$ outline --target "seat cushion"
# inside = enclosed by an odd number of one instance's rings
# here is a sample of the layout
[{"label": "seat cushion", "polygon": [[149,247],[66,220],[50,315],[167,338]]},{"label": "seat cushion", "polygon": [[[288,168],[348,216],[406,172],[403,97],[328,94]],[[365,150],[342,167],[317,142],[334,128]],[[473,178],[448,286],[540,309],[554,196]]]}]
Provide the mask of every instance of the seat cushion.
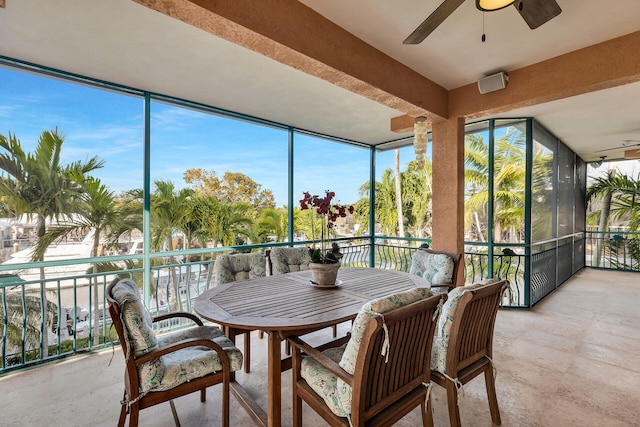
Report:
[{"label": "seat cushion", "polygon": [[216,286],[220,284],[266,276],[266,259],[264,255],[260,253],[251,253],[247,254],[227,254],[219,255],[216,260],[214,266],[214,282]]},{"label": "seat cushion", "polygon": [[[160,357],[163,367],[162,375],[143,369],[138,371],[141,378],[141,388],[142,392],[167,390],[194,379],[223,370],[218,352],[204,346],[195,346],[179,350]],[[230,359],[231,372],[241,369],[243,358],[241,351],[223,333],[219,328],[211,326],[197,326],[158,336],[158,344],[160,349],[180,341],[193,338],[210,340],[221,346]]]},{"label": "seat cushion", "polygon": [[427,280],[432,284],[452,284],[453,278],[454,260],[446,254],[435,254],[420,250],[416,250],[412,256],[412,261],[409,273],[417,275]]},{"label": "seat cushion", "polygon": [[352,325],[351,335],[339,364],[345,371],[353,375],[355,371],[358,353],[362,340],[364,331],[369,320],[375,316],[386,312],[432,296],[431,290],[427,288],[415,288],[408,291],[398,293],[379,298],[368,302],[361,308]]},{"label": "seat cushion", "polygon": [[[352,399],[351,387],[328,370],[314,359],[307,357],[303,357],[301,364],[301,377],[305,379],[309,386],[321,397],[332,412],[338,416],[343,417],[348,417],[351,412],[351,397]],[[322,353],[338,364],[345,350],[346,344],[342,346],[328,349]]]},{"label": "seat cushion", "polygon": [[311,261],[308,248],[304,247],[305,248],[274,248],[271,250],[270,257],[273,270],[273,274],[284,274],[309,269],[308,265]]},{"label": "seat cushion", "polygon": [[443,306],[436,328],[432,348],[431,362],[430,369],[444,374],[446,371],[446,359],[451,327],[456,314],[457,308],[461,299],[465,292],[499,281],[499,279],[494,278],[481,281],[468,285],[455,288],[449,292],[447,300]]}]

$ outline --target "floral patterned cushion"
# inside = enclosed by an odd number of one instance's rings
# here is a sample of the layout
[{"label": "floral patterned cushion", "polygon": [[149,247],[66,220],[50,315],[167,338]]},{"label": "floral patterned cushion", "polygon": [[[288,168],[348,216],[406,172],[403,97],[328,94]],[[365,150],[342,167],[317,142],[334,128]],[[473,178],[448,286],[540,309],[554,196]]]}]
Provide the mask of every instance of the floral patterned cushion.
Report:
[{"label": "floral patterned cushion", "polygon": [[[121,308],[121,319],[133,356],[137,357],[158,349],[158,343],[152,326],[153,322],[150,314],[141,301],[139,290],[134,281],[130,279],[122,279],[112,288],[112,296]],[[145,392],[151,389],[153,385],[161,381],[165,371],[162,359],[155,359],[138,367],[141,391]]]},{"label": "floral patterned cushion", "polygon": [[369,320],[377,314],[386,312],[432,296],[431,290],[427,288],[415,288],[408,291],[398,293],[375,299],[366,303],[360,310],[353,323],[351,332],[352,334],[348,342],[344,353],[339,364],[345,371],[352,375],[355,371],[355,364],[360,346],[362,341],[364,331]]},{"label": "floral patterned cushion", "polygon": [[[415,288],[409,291],[398,293],[370,301],[361,308],[353,324],[351,338],[344,346],[325,350],[323,353],[336,362],[347,372],[353,375],[355,371],[355,364],[365,328],[369,320],[377,314],[381,314],[431,296],[430,288]],[[301,375],[315,392],[323,399],[332,412],[341,417],[349,417],[351,413],[352,389],[350,385],[334,375],[314,360],[309,358],[303,358],[301,365]]]},{"label": "floral patterned cushion", "polygon": [[[121,319],[131,347],[132,354],[137,357],[187,338],[200,338],[209,339],[220,345],[229,356],[232,371],[240,369],[242,362],[242,353],[218,328],[210,326],[193,327],[156,337],[152,326],[153,322],[150,314],[142,303],[137,285],[131,279],[122,279],[113,287],[112,296],[122,309]],[[180,384],[223,369],[218,354],[206,347],[199,346],[182,349],[141,365],[138,369],[141,393],[170,389]]]},{"label": "floral patterned cushion", "polygon": [[122,279],[113,287],[112,294],[113,299],[117,302],[121,309],[122,322],[125,327],[134,357],[138,357],[158,348],[158,344],[152,326],[153,322],[150,314],[141,301],[139,290],[135,282],[130,279]]},{"label": "floral patterned cushion", "polygon": [[222,284],[237,281],[250,279],[258,277],[262,277],[266,275],[266,259],[264,255],[260,253],[250,253],[248,254],[224,254],[217,257],[214,266],[214,282],[216,286]]},{"label": "floral patterned cushion", "polygon": [[[167,390],[181,384],[214,372],[222,371],[222,366],[219,355],[215,351],[203,346],[195,347],[189,347],[173,352],[161,357],[164,367],[164,374],[159,378],[148,378],[149,391]],[[211,340],[220,346],[229,357],[232,372],[241,369],[243,360],[243,355],[230,339],[226,337],[219,328],[211,326],[197,326],[158,336],[158,346],[163,348],[182,340],[195,338]]]},{"label": "floral patterned cushion", "polygon": [[297,271],[310,269],[308,266],[311,261],[308,248],[304,247],[305,248],[275,248],[271,249],[270,257],[274,274],[284,274]]},{"label": "floral patterned cushion", "polygon": [[477,282],[466,286],[456,287],[448,293],[448,298],[443,307],[437,324],[432,347],[431,364],[431,369],[442,373],[446,373],[446,359],[451,327],[453,322],[457,307],[463,295],[467,291],[472,290],[499,281],[499,279],[493,278]]},{"label": "floral patterned cushion", "polygon": [[[315,360],[308,357],[303,357],[301,364],[301,375],[315,392],[322,397],[325,402],[332,412],[341,417],[346,417],[350,415],[351,409],[351,387],[345,383]],[[322,352],[334,362],[338,363],[342,357],[346,344],[340,347],[330,348]],[[338,387],[338,380],[341,384],[341,388]],[[346,387],[349,389],[347,393]]]},{"label": "floral patterned cushion", "polygon": [[410,273],[420,276],[427,280],[432,284],[451,284],[453,281],[454,260],[446,254],[435,254],[420,250],[416,250],[412,256],[412,261],[410,269]]}]

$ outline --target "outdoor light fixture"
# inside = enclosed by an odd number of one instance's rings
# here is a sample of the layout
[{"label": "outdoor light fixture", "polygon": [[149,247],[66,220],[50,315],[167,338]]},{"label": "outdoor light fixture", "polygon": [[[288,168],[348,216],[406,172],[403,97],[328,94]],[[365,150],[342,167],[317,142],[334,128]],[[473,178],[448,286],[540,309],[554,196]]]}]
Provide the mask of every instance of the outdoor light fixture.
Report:
[{"label": "outdoor light fixture", "polygon": [[600,160],[591,162],[589,164],[595,169],[599,168],[603,163],[603,161],[608,157],[606,156],[602,156],[601,155]]},{"label": "outdoor light fixture", "polygon": [[426,148],[428,139],[427,134],[428,129],[426,117],[420,116],[415,118],[414,123],[414,143],[413,143],[417,161],[419,167],[422,167],[424,163],[424,159],[426,152]]},{"label": "outdoor light fixture", "polygon": [[476,5],[479,10],[484,11],[495,11],[506,7],[512,4],[516,0],[476,0]]}]

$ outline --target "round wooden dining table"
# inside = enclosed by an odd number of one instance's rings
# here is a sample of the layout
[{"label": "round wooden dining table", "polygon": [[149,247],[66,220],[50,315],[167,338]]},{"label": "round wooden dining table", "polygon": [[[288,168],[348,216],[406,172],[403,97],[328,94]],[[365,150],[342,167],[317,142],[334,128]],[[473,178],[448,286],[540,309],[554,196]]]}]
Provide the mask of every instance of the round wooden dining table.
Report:
[{"label": "round wooden dining table", "polygon": [[201,317],[223,326],[230,338],[254,330],[261,330],[268,334],[268,406],[266,414],[234,379],[231,389],[258,425],[281,426],[281,373],[291,367],[290,358],[282,359],[281,342],[290,336],[308,333],[345,321],[354,319],[363,304],[373,299],[417,287],[430,287],[429,282],[418,276],[399,271],[373,268],[351,268],[343,267],[339,269],[337,286],[329,288],[319,288],[312,283],[310,270],[257,278],[223,284],[205,292],[196,299],[194,309]]}]

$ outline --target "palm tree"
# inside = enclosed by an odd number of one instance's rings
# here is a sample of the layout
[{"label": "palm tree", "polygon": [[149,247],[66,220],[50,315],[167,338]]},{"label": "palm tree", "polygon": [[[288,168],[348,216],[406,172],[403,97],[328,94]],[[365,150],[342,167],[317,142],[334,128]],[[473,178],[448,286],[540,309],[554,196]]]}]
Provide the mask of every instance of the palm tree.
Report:
[{"label": "palm tree", "polygon": [[237,245],[241,237],[249,238],[250,232],[250,227],[254,224],[251,216],[252,210],[251,206],[246,202],[224,203],[213,197],[211,197],[207,206],[205,215],[207,227],[206,233],[213,242],[215,248],[220,243],[225,246],[230,246]]},{"label": "palm tree", "polygon": [[394,151],[394,158],[395,176],[394,180],[395,186],[396,210],[397,214],[398,232],[398,237],[405,237],[405,233],[404,220],[402,198],[402,177],[400,169],[400,149],[396,148]]},{"label": "palm tree", "polygon": [[[80,196],[74,213],[64,225],[49,229],[37,242],[34,253],[39,257],[43,257],[47,247],[54,243],[79,232],[84,233],[93,232],[93,240],[91,256],[95,257],[99,256],[100,237],[113,228],[118,226],[121,222],[119,214],[115,207],[115,200],[113,192],[108,190],[97,178],[89,178],[83,183],[84,191]],[[98,345],[99,337],[99,319],[97,314],[99,310],[97,264],[93,263],[92,269],[94,274],[93,281],[94,307],[94,344]]]},{"label": "palm tree", "polygon": [[[194,194],[194,190],[186,188],[177,191],[173,183],[169,181],[155,180],[155,190],[151,197],[151,246],[154,250],[159,251],[165,243],[168,251],[175,251],[173,237],[175,232],[181,229],[182,225],[188,217],[189,213],[189,206],[188,201]],[[170,270],[178,308],[180,311],[182,308],[182,302],[178,290],[179,285],[176,270],[173,266]],[[174,256],[169,256],[169,263],[173,265],[177,262]]]},{"label": "palm tree", "polygon": [[399,227],[398,222],[398,211],[396,202],[395,181],[392,170],[390,168],[383,171],[381,181],[375,183],[375,195],[376,193],[375,203],[376,221],[381,227],[384,234],[389,236],[396,235]]},{"label": "palm tree", "polygon": [[424,158],[422,164],[422,168],[417,161],[410,162],[407,170],[402,173],[403,177],[402,197],[411,234],[416,237],[421,238],[425,238],[431,234],[432,216],[431,206],[432,194],[432,163],[428,158]]},{"label": "palm tree", "polygon": [[114,198],[114,210],[118,212],[118,221],[110,226],[105,235],[107,241],[114,244],[122,238],[131,238],[134,231],[142,232],[143,228],[143,189],[133,189],[124,192]]},{"label": "palm tree", "polygon": [[[88,173],[103,166],[103,162],[94,157],[86,162],[77,161],[66,165],[61,165],[61,153],[65,137],[56,130],[44,131],[41,135],[34,153],[25,153],[20,142],[15,135],[9,134],[8,138],[0,133],[0,148],[4,150],[0,155],[0,169],[8,175],[0,177],[0,196],[4,196],[7,204],[16,215],[25,215],[29,218],[37,217],[37,238],[44,236],[46,219],[58,220],[76,209],[74,207],[83,189],[82,185]],[[45,274],[44,267],[40,267],[41,284],[40,295],[42,302],[46,300]],[[42,357],[48,356],[48,336],[43,330]],[[33,262],[43,261],[43,252],[33,253]],[[41,311],[44,325],[47,325],[47,311],[42,304]]]},{"label": "palm tree", "polygon": [[[39,347],[41,334],[40,314],[42,309],[40,296],[24,294],[18,290],[5,288],[0,290],[1,297],[0,302],[0,331],[0,336],[5,336],[7,340],[7,345],[11,347],[19,348],[23,345],[27,350]],[[52,319],[57,312],[55,304],[47,300],[47,305],[46,310],[48,315],[48,319]],[[5,316],[6,316],[7,331],[4,330]],[[5,304],[7,308],[7,313],[3,312]],[[27,327],[23,329],[23,321]],[[24,299],[24,309],[23,306],[23,297]]]},{"label": "palm tree", "polygon": [[[185,202],[186,211],[182,221],[179,225],[180,228],[184,234],[184,238],[183,249],[187,250],[191,248],[192,242],[198,241],[201,247],[206,246],[206,237],[203,232],[205,227],[199,206],[201,204],[207,202],[203,202],[204,197],[195,194],[192,196],[188,196]],[[190,256],[186,254],[186,261],[190,262]]]},{"label": "palm tree", "polygon": [[[621,174],[617,169],[609,169],[603,177],[594,178],[593,182],[588,186],[586,197],[589,204],[599,201],[601,205],[601,209],[593,211],[590,215],[591,219],[598,218],[598,232],[605,232],[609,230],[609,222],[611,218],[618,220],[626,219],[630,226],[630,230],[637,230],[640,223],[638,211],[640,203],[640,178],[634,179],[625,174]],[[595,267],[600,265],[603,246],[603,239],[598,239],[596,246],[596,254],[594,262]]]},{"label": "palm tree", "polygon": [[[416,161],[410,162],[406,171],[400,172],[401,192],[398,198],[397,185],[398,181],[390,168],[384,170],[381,180],[375,183],[376,193],[375,203],[377,224],[381,226],[383,233],[387,235],[400,235],[400,223],[406,226],[405,234],[424,238],[430,229],[431,223],[431,163],[425,158],[421,169]],[[370,186],[370,182],[366,182],[359,188],[360,198],[354,205],[354,220],[359,223],[363,231],[368,230],[369,216],[369,202],[368,197]],[[400,204],[400,214],[398,201]]]},{"label": "palm tree", "polygon": [[262,232],[275,237],[278,242],[284,241],[288,234],[288,221],[286,208],[266,208],[260,212],[256,225]]},{"label": "palm tree", "polygon": [[483,225],[493,220],[494,232],[494,241],[499,242],[505,240],[517,240],[524,228],[525,168],[525,137],[519,132],[508,132],[505,136],[495,141],[494,162],[494,218],[487,218],[489,180],[489,150],[480,135],[466,135],[465,164],[465,179],[468,186],[474,190],[466,200],[465,207],[466,224],[474,230],[480,241],[486,241],[485,229]]}]

